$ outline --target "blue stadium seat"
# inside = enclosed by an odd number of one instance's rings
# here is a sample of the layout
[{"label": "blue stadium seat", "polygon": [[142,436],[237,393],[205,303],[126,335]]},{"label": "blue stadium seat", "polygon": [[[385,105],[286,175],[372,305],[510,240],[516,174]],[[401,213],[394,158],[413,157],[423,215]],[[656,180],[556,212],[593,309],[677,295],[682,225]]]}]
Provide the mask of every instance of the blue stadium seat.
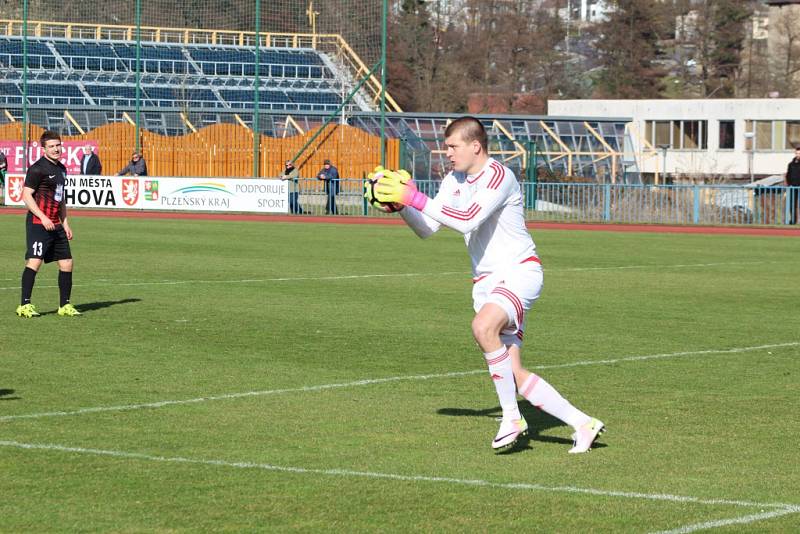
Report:
[{"label": "blue stadium seat", "polygon": [[[253,84],[256,73],[256,54],[252,48],[221,45],[158,43],[144,43],[139,50],[139,72],[141,105],[145,107],[218,109],[223,108],[252,109],[254,102]],[[136,91],[137,50],[134,43],[124,41],[29,38],[28,45],[29,101],[36,104],[118,106],[132,107],[135,103]],[[264,109],[285,110],[333,110],[342,102],[339,92],[341,82],[325,64],[319,52],[311,49],[261,48],[259,52],[261,89],[259,93],[259,106]],[[18,37],[0,37],[0,66],[9,68],[0,87],[0,102],[20,103],[22,99],[19,83],[22,67],[22,39]],[[80,81],[91,100],[77,87]]]}]

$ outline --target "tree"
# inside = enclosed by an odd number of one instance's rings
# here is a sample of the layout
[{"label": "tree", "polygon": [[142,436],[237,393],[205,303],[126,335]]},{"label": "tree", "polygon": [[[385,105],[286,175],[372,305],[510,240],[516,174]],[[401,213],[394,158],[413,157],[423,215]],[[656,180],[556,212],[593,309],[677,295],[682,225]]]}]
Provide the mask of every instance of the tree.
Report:
[{"label": "tree", "polygon": [[771,89],[778,92],[781,96],[790,97],[797,95],[800,85],[797,76],[800,71],[800,10],[795,10],[796,6],[789,6],[794,9],[776,9],[775,15],[771,21],[770,34],[770,59],[769,64],[771,84]]},{"label": "tree", "polygon": [[388,51],[388,89],[404,110],[413,111],[463,111],[466,106],[466,96],[469,88],[462,71],[464,56],[464,32],[456,23],[450,8],[450,3],[445,0],[401,0],[394,11],[390,24]]},{"label": "tree", "polygon": [[387,74],[387,88],[401,107],[406,110],[420,109],[422,103],[427,97],[421,91],[429,75],[426,70],[433,52],[434,40],[434,30],[431,24],[427,4],[424,0],[401,0],[397,14],[389,23]]},{"label": "tree", "polygon": [[648,0],[617,0],[614,11],[610,14],[608,20],[598,25],[597,51],[601,70],[595,81],[595,96],[607,98],[654,98],[659,96],[662,90],[662,79],[665,74],[664,69],[655,62],[661,51],[659,41],[670,32],[671,20],[666,17],[662,5]]}]

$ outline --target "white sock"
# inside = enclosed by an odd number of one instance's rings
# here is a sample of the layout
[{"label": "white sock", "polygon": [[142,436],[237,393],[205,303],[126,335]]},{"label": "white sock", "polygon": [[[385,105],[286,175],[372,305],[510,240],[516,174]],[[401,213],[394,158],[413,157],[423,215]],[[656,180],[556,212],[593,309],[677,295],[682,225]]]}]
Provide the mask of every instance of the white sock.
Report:
[{"label": "white sock", "polygon": [[549,414],[563,421],[577,430],[583,425],[590,421],[590,417],[573,406],[563,397],[558,393],[559,392],[543,379],[532,373],[520,388],[520,394],[536,407]]},{"label": "white sock", "polygon": [[515,380],[513,374],[511,357],[506,347],[502,346],[501,348],[489,353],[484,353],[487,363],[490,375],[494,383],[502,410],[504,420],[513,420],[521,418],[517,401]]}]

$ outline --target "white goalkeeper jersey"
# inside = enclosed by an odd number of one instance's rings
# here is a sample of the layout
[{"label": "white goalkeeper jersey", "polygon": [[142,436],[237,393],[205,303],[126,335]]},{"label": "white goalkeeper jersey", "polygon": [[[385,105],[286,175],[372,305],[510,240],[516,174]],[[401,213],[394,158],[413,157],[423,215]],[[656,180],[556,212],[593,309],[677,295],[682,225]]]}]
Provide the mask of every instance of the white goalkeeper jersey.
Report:
[{"label": "white goalkeeper jersey", "polygon": [[419,236],[425,238],[435,232],[443,225],[462,233],[470,255],[474,277],[479,278],[508,266],[528,261],[538,261],[534,242],[526,227],[521,189],[513,172],[492,158],[489,158],[482,170],[475,175],[453,172],[446,175],[435,198],[429,200],[421,212],[409,206],[400,211],[402,217]]}]

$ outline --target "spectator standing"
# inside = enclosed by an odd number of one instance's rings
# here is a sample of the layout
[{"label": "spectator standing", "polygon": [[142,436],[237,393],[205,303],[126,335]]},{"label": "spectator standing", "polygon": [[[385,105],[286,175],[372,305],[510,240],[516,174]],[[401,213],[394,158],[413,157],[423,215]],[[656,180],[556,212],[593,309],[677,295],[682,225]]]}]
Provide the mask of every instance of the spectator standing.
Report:
[{"label": "spectator standing", "polygon": [[339,192],[340,188],[340,179],[338,169],[332,165],[330,159],[325,159],[323,168],[318,175],[318,179],[324,181],[324,186],[327,198],[326,209],[326,214],[330,214],[334,215],[338,214],[336,203],[336,196]]},{"label": "spectator standing", "polygon": [[294,165],[293,161],[286,161],[284,172],[280,179],[288,182],[289,196],[289,201],[290,213],[295,214],[304,213],[299,204],[299,170]]},{"label": "spectator standing", "polygon": [[130,174],[134,176],[146,176],[148,175],[145,161],[140,152],[134,152],[132,155],[131,161],[121,170],[116,174],[119,176]]},{"label": "spectator standing", "polygon": [[81,174],[85,175],[96,176],[102,174],[102,166],[98,156],[94,154],[92,146],[87,145],[83,147],[83,156],[81,162]]},{"label": "spectator standing", "polygon": [[800,195],[800,146],[795,148],[795,156],[789,164],[785,175],[784,184],[788,187],[792,187],[787,191],[789,206],[789,219],[788,224],[797,224],[799,206],[798,202]]}]

